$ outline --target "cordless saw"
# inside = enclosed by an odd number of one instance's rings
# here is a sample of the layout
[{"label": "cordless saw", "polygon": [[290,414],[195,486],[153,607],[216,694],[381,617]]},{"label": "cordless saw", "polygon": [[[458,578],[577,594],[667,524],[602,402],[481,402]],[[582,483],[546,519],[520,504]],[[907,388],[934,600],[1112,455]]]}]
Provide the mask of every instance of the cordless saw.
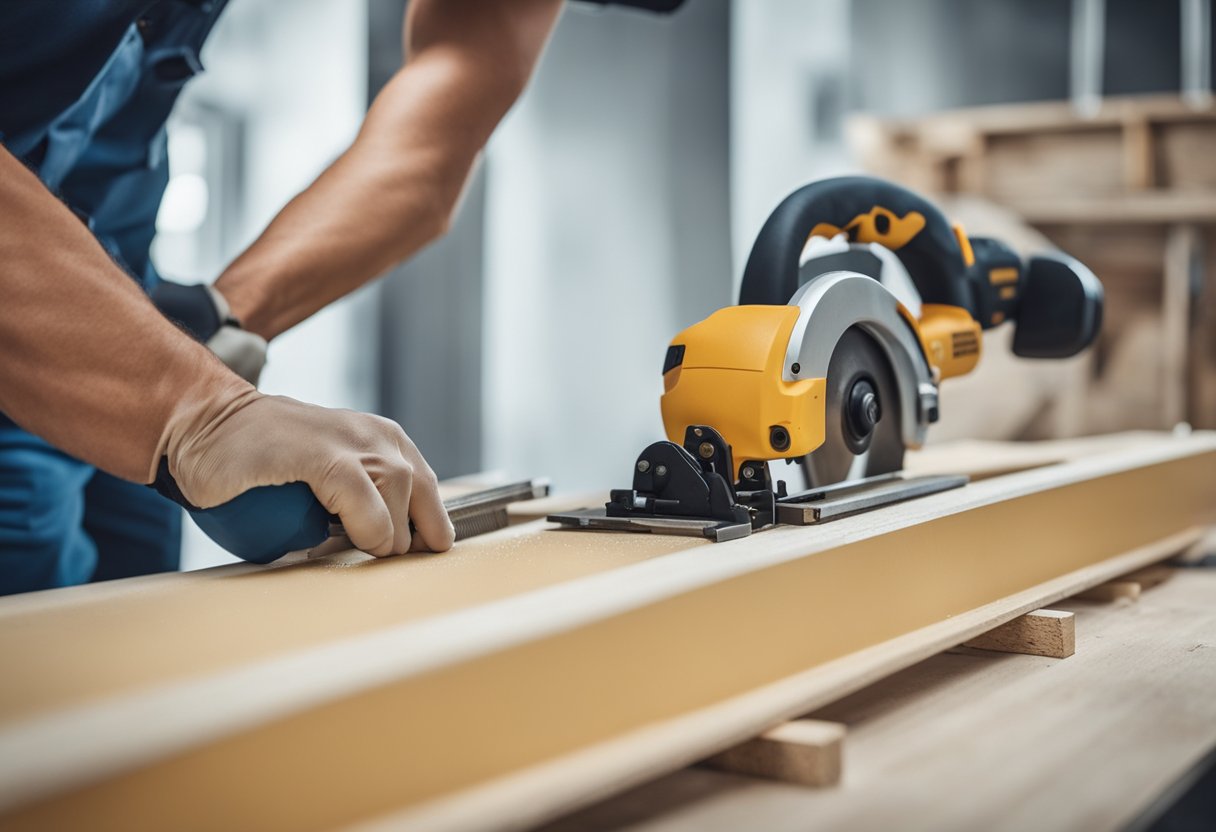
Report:
[{"label": "cordless saw", "polygon": [[[743,275],[739,305],[723,308],[674,337],[663,363],[662,417],[668,440],[650,444],[635,461],[631,488],[612,491],[606,507],[553,515],[549,519],[570,528],[692,534],[725,541],[777,523],[817,523],[965,484],[965,477],[902,477],[904,451],[922,446],[929,425],[939,419],[938,392],[941,381],[972,372],[981,357],[983,329],[1013,325],[1012,352],[1021,357],[1047,359],[1074,356],[1093,342],[1101,326],[1104,290],[1087,267],[1060,253],[1044,253],[1024,261],[1008,246],[994,238],[970,237],[924,197],[897,185],[872,177],[852,176],[815,181],[793,192],[771,213],[754,244]],[[769,462],[797,462],[805,488],[791,494],[785,480],[774,481]]]}]

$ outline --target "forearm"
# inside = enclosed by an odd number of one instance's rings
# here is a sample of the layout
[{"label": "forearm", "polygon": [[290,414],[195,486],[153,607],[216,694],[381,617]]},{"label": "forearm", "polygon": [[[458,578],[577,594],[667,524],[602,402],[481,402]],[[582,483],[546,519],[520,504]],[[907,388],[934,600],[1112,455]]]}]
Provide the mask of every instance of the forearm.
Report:
[{"label": "forearm", "polygon": [[0,411],[64,451],[119,476],[135,481],[150,482],[163,451],[165,425],[183,401],[223,400],[225,393],[236,394],[247,385],[157,312],[132,279],[120,271],[80,221],[4,148],[0,150]]},{"label": "forearm", "polygon": [[216,284],[245,327],[269,339],[363,284],[440,236],[446,229],[473,164],[494,129],[524,87],[559,12],[562,0],[417,0],[412,4],[406,35],[407,63],[378,95],[353,146],[278,215],[255,244],[231,265]]}]

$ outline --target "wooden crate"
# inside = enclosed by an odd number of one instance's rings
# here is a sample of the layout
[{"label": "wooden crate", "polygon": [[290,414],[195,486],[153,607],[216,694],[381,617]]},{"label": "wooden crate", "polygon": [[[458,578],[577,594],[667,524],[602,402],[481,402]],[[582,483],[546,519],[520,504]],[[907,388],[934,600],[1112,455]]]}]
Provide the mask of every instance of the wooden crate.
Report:
[{"label": "wooden crate", "polygon": [[1184,420],[1196,427],[1216,427],[1216,188],[1216,108],[1194,109],[1172,95],[1108,99],[1093,118],[1079,117],[1068,103],[1039,103],[958,110],[910,120],[855,116],[849,124],[850,140],[867,170],[932,194],[978,196],[1012,209],[1056,244],[1092,267],[1107,287],[1107,312],[1103,334],[1096,348],[1080,431],[1091,432],[1129,428],[1170,427]]}]

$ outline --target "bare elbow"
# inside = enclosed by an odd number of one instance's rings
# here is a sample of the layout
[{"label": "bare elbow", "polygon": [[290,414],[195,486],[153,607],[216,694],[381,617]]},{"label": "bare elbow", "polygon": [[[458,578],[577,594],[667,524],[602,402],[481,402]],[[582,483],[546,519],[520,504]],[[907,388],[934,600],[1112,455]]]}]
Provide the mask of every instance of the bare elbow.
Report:
[{"label": "bare elbow", "polygon": [[490,94],[493,98],[494,110],[500,114],[505,114],[518,100],[526,90],[532,75],[532,66],[529,62],[520,61],[506,69],[500,67],[491,86]]},{"label": "bare elbow", "polygon": [[439,239],[446,236],[452,229],[459,211],[460,202],[458,198],[449,205],[434,212],[429,228],[431,239]]},{"label": "bare elbow", "polygon": [[416,232],[428,243],[439,239],[447,235],[454,224],[462,203],[463,188],[458,184],[436,187],[426,200],[426,206],[419,216]]},{"label": "bare elbow", "polygon": [[431,223],[435,238],[443,237],[450,231],[456,220],[463,204],[463,198],[467,179],[471,177],[472,167],[470,166],[457,181],[449,184],[436,199],[432,212]]}]

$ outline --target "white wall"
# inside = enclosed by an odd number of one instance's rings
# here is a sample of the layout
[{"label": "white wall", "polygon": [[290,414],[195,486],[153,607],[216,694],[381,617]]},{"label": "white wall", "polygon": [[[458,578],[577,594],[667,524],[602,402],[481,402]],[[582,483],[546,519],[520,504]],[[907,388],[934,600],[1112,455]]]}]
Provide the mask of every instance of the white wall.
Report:
[{"label": "white wall", "polygon": [[[698,1],[670,19],[611,9],[597,14],[570,7],[564,15],[534,83],[491,142],[487,162],[483,384],[483,451],[485,467],[520,475],[548,475],[562,491],[628,484],[633,460],[646,444],[663,437],[659,406],[662,358],[676,332],[729,300],[729,259],[726,193],[726,5]],[[702,252],[680,241],[692,220]],[[689,272],[694,258],[707,252],[708,258]],[[684,79],[699,73],[701,83],[684,85]]]},{"label": "white wall", "polygon": [[[772,210],[793,189],[815,179],[856,170],[840,135],[830,135],[839,111],[827,112],[833,92],[839,95],[838,107],[847,105],[847,74],[849,63],[849,0],[732,0],[731,125],[731,186],[733,259],[736,291],[752,242]],[[834,124],[816,123],[831,118]]]}]

